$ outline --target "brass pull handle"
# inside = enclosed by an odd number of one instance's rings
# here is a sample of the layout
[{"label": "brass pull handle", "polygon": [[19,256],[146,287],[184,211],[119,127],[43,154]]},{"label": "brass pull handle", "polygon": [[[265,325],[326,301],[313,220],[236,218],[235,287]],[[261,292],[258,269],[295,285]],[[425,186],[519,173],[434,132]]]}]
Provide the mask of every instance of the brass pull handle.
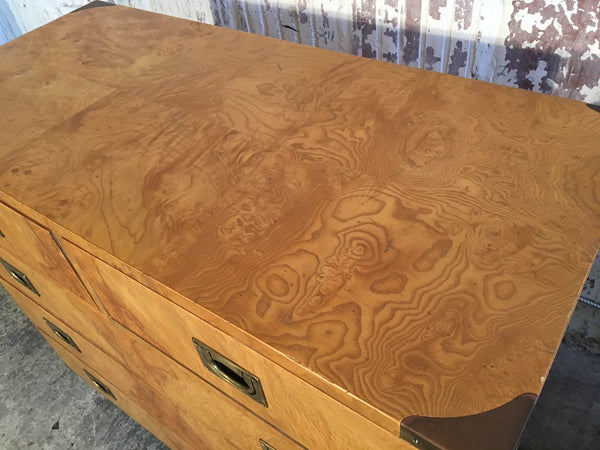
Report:
[{"label": "brass pull handle", "polygon": [[234,387],[267,408],[267,403],[260,380],[254,375],[219,353],[194,338],[192,340],[205,367],[211,372]]},{"label": "brass pull handle", "polygon": [[1,229],[0,231],[0,236],[1,238],[5,238],[5,236],[3,232],[2,231]]},{"label": "brass pull handle", "polygon": [[104,383],[99,380],[94,376],[90,374],[87,370],[83,369],[83,370],[86,375],[90,380],[95,388],[105,395],[110,397],[115,400],[117,400],[112,392]]},{"label": "brass pull handle", "polygon": [[254,392],[253,386],[247,383],[243,376],[237,373],[231,368],[224,364],[219,361],[213,359],[210,363],[210,371],[216,374],[227,382],[248,395],[252,395]]},{"label": "brass pull handle", "polygon": [[4,260],[0,258],[0,262],[4,267],[10,275],[11,277],[31,291],[38,296],[41,296],[37,290],[31,282],[26,275]]},{"label": "brass pull handle", "polygon": [[260,442],[261,448],[263,450],[276,450],[276,449],[266,442],[261,439],[259,439],[259,444]]},{"label": "brass pull handle", "polygon": [[71,337],[57,326],[45,318],[43,319],[51,330],[52,330],[53,334],[63,341],[76,350],[81,353],[81,351]]}]

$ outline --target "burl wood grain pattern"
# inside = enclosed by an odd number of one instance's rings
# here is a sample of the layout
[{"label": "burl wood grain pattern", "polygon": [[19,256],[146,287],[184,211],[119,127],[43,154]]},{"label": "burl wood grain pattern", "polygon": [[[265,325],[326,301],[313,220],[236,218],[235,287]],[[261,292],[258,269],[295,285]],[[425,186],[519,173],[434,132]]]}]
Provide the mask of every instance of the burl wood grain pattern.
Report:
[{"label": "burl wood grain pattern", "polygon": [[[68,308],[74,302],[83,302],[94,304],[90,296],[81,283],[77,275],[48,230],[8,207],[0,202],[0,257],[25,275],[33,285],[42,302],[56,302],[63,305],[62,308]],[[5,267],[0,266],[0,276],[17,286],[22,287],[20,283],[12,277]]]},{"label": "burl wood grain pattern", "polygon": [[[284,369],[259,353],[190,313],[66,241],[65,250],[76,259],[88,277],[92,289],[101,301],[109,315],[125,327],[219,389],[278,429],[310,448],[319,449],[331,448],[334,441],[335,448],[394,449],[409,448],[408,444],[399,440],[393,424],[384,430],[352,409],[338,402],[311,385],[305,380]],[[179,405],[193,404],[200,393],[197,388],[200,383],[195,374],[174,370],[165,376],[166,368],[174,365],[165,357],[161,358],[144,349],[144,342],[137,342],[114,327],[108,327],[100,317],[81,314],[83,308],[71,314],[64,320],[75,320],[72,325],[83,334],[87,333],[91,340],[125,363],[132,370],[158,380],[156,384],[167,390],[168,397],[176,399]],[[268,404],[266,408],[207,370],[201,360],[191,338],[196,339],[238,364],[259,378]]]},{"label": "burl wood grain pattern", "polygon": [[[172,402],[156,393],[139,380],[135,379],[125,370],[119,370],[117,366],[111,366],[112,370],[108,370],[109,376],[117,373],[122,377],[115,382],[102,373],[102,369],[106,369],[106,363],[110,364],[110,359],[104,359],[101,369],[90,367],[72,354],[63,344],[58,342],[46,332],[41,332],[42,335],[65,363],[71,369],[85,381],[118,406],[151,432],[157,432],[156,436],[162,439],[171,446],[175,442],[175,448],[188,449],[193,448],[194,442],[202,442],[199,436],[182,427]],[[112,396],[105,394],[97,388],[89,378],[88,373],[98,380],[111,391]],[[165,427],[164,423],[169,420],[175,424],[180,424],[175,431],[170,427]],[[159,422],[159,427],[153,427],[153,422]],[[170,439],[171,435],[177,439]]]},{"label": "burl wood grain pattern", "polygon": [[[408,415],[459,416],[490,410],[525,392],[539,393],[599,243],[600,215],[600,115],[582,104],[304,47],[204,25],[186,26],[192,36],[175,56],[166,58],[154,49],[173,41],[168,31],[156,30],[156,47],[147,47],[142,26],[115,26],[146,14],[116,7],[79,12],[55,25],[68,38],[51,44],[60,65],[57,78],[76,74],[98,88],[115,89],[25,144],[17,138],[0,149],[0,187],[3,193],[213,312],[278,351],[269,356],[284,366],[299,366],[330,381],[329,394],[348,403],[346,392],[398,422]],[[133,82],[123,78],[110,65],[87,72],[81,61],[127,58],[122,41],[139,42],[144,65]],[[44,43],[44,27],[35,37],[16,41],[5,53],[13,60]],[[93,22],[100,45],[82,49],[87,24]],[[27,105],[27,115],[43,114],[43,106]],[[185,26],[177,19],[168,19],[173,27]]]},{"label": "burl wood grain pattern", "polygon": [[[171,450],[183,450],[191,448],[194,445],[185,440],[179,435],[164,426],[160,420],[150,414],[140,403],[138,399],[133,400],[120,389],[111,384],[107,383],[116,399],[106,396],[106,398],[111,401],[137,422],[168,446]],[[53,340],[48,334],[41,333],[61,358],[65,364],[93,388],[96,389],[89,378],[84,371],[85,369],[89,374],[95,371],[88,367]]]}]

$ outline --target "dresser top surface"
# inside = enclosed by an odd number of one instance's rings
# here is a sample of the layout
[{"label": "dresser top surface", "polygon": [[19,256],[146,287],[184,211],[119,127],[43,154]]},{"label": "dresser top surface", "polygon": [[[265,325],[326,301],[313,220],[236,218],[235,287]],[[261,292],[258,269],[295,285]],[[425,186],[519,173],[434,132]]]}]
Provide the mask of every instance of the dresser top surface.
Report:
[{"label": "dresser top surface", "polygon": [[71,14],[0,47],[0,189],[3,194],[32,209],[237,326],[385,414],[400,420],[409,415],[462,416],[492,409],[524,393],[539,394],[599,244],[600,214],[600,115],[585,104],[355,57],[120,7],[90,9]]}]

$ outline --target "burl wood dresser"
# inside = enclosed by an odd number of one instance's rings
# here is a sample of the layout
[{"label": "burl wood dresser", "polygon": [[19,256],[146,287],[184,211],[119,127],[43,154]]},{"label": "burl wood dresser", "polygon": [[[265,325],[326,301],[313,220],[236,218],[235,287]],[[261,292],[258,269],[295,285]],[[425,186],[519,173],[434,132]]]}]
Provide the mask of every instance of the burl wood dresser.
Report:
[{"label": "burl wood dresser", "polygon": [[2,284],[69,367],[172,448],[313,449],[513,449],[543,385],[600,242],[600,113],[581,103],[335,53],[117,6],[79,10],[0,47],[0,251]]}]

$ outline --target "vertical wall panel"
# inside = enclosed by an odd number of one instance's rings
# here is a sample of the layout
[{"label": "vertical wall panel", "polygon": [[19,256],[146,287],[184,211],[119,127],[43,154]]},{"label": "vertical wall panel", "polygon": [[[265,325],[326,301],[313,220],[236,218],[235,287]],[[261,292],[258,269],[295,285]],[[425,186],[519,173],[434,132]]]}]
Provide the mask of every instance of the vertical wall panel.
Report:
[{"label": "vertical wall panel", "polygon": [[236,18],[236,8],[234,8],[235,0],[210,0],[210,7],[213,23],[216,25],[228,28],[237,29],[239,28]]},{"label": "vertical wall panel", "polygon": [[256,1],[262,1],[264,5],[264,9],[266,28],[266,35],[272,37],[281,39],[283,38],[279,14],[278,0],[253,0]]},{"label": "vertical wall panel", "polygon": [[445,72],[445,66],[447,66],[447,59],[448,47],[452,29],[452,25],[454,0],[430,0],[428,12],[427,16],[420,19],[426,21],[426,33],[424,36],[425,43],[424,64],[424,69],[440,72]]},{"label": "vertical wall panel", "polygon": [[5,0],[0,0],[0,45],[1,45],[21,35],[22,33],[14,15]]},{"label": "vertical wall panel", "polygon": [[298,30],[299,26],[298,21],[298,15],[297,4],[298,3],[294,2],[289,4],[284,7],[280,7],[279,11],[279,15],[282,28],[282,38],[291,42],[299,42]]},{"label": "vertical wall panel", "polygon": [[377,6],[376,11],[377,15],[376,20],[379,44],[379,52],[378,59],[395,63],[400,63],[401,57],[401,25],[403,21],[401,10],[402,6],[400,0],[386,0],[377,2]]},{"label": "vertical wall panel", "polygon": [[[507,76],[505,70],[501,67],[505,52],[503,36],[506,35],[507,26],[505,23],[505,17],[513,11],[511,2],[500,2],[496,0],[481,0],[479,12],[479,24],[475,40],[474,55],[474,62],[471,74],[464,74],[467,76],[471,76],[477,79],[490,82],[496,81],[498,76]],[[497,80],[501,84],[508,84],[501,80]]]},{"label": "vertical wall panel", "polygon": [[[396,63],[433,70],[600,104],[600,33],[599,28],[600,4],[599,0],[115,0],[120,4],[301,43]],[[19,28],[25,33],[85,4],[88,0],[3,0],[10,9]]]},{"label": "vertical wall panel", "polygon": [[453,17],[452,24],[452,31],[449,46],[449,53],[447,59],[447,64],[444,71],[453,75],[466,76],[471,77],[476,43],[476,35],[479,24],[480,3],[473,0],[455,0],[454,10],[452,12]]},{"label": "vertical wall panel", "polygon": [[261,2],[257,2],[253,3],[245,2],[246,11],[246,15],[251,32],[257,34],[266,35],[266,30],[265,17],[263,9],[263,5]]},{"label": "vertical wall panel", "polygon": [[301,0],[297,2],[299,18],[298,22],[299,42],[303,44],[315,46],[317,42],[316,39],[316,28],[314,4],[314,0]]}]

